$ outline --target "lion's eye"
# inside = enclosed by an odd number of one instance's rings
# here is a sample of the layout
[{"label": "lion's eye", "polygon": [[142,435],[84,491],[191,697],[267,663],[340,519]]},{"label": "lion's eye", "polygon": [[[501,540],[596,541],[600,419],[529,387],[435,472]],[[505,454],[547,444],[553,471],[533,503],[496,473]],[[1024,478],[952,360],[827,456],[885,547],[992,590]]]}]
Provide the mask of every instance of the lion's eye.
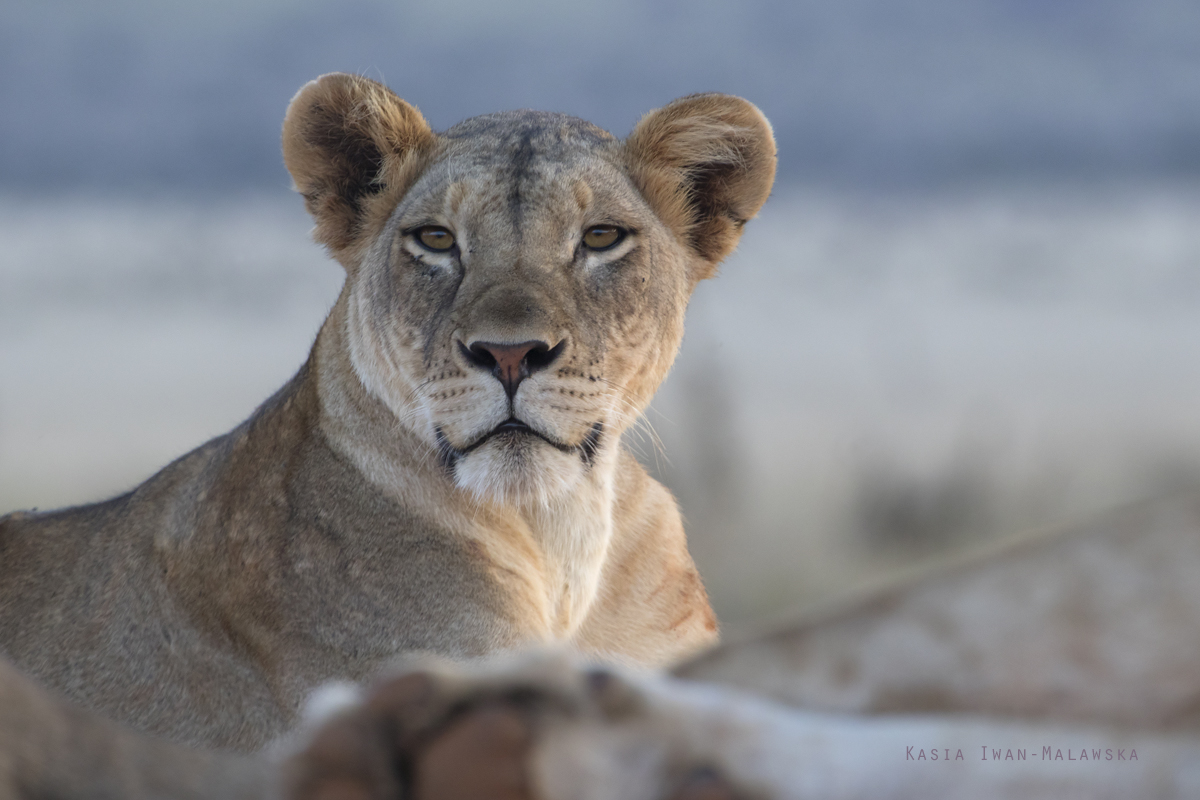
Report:
[{"label": "lion's eye", "polygon": [[454,235],[448,230],[439,226],[425,226],[415,231],[414,234],[419,243],[428,249],[437,252],[444,252],[450,250],[455,244]]},{"label": "lion's eye", "polygon": [[626,231],[618,227],[609,225],[592,226],[586,230],[583,237],[583,245],[592,250],[608,250],[624,239]]}]

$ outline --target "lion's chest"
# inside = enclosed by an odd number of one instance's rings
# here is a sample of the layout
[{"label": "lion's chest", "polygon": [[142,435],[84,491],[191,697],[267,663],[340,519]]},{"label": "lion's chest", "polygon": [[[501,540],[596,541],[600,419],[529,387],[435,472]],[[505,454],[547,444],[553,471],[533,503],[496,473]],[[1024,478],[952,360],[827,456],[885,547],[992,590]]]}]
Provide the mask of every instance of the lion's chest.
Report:
[{"label": "lion's chest", "polygon": [[261,611],[243,619],[245,638],[272,693],[288,717],[296,714],[313,688],[330,679],[365,680],[395,657],[412,652],[431,652],[454,658],[479,656],[520,645],[537,636],[513,610],[512,598],[478,554],[454,539],[421,530],[395,530],[366,547],[350,544],[337,532],[313,528],[291,537],[275,565],[274,575],[252,590],[248,603]]},{"label": "lion's chest", "polygon": [[328,657],[344,662],[344,669],[330,669],[330,675],[375,667],[379,661],[409,651],[430,651],[454,657],[479,656],[521,643],[528,635],[514,587],[508,585],[482,548],[463,538],[438,529],[393,507],[380,509],[362,503],[357,510],[341,514],[319,511],[305,524],[295,526],[280,556],[276,603],[285,637],[305,649],[328,652]]},{"label": "lion's chest", "polygon": [[521,645],[542,635],[538,625],[531,626],[521,606],[520,587],[512,585],[483,548],[459,534],[444,529],[376,489],[355,468],[317,443],[300,454],[299,466],[278,494],[260,488],[250,494],[252,507],[236,515],[246,525],[223,528],[218,538],[231,582],[224,590],[225,617],[285,706],[298,704],[312,687],[331,678],[362,679],[394,656],[413,651],[433,652],[456,658],[478,656]]}]

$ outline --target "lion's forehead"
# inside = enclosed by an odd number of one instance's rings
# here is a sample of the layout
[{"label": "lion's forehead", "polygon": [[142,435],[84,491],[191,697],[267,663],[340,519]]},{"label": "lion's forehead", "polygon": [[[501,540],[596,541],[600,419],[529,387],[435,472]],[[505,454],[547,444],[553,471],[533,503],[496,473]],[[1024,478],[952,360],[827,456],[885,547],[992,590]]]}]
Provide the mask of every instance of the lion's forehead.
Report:
[{"label": "lion's forehead", "polygon": [[617,140],[612,134],[587,121],[566,114],[529,110],[516,110],[482,115],[462,121],[438,136],[445,142],[467,142],[470,148],[482,150],[489,148],[508,149],[532,145],[541,149],[595,147],[612,144]]},{"label": "lion's forehead", "polygon": [[579,226],[607,222],[642,229],[654,215],[632,183],[611,135],[591,124],[567,115],[521,110],[477,117],[456,126],[442,136],[440,152],[407,194],[396,215],[403,224],[448,223],[475,245],[505,250],[560,249],[579,236]]},{"label": "lion's forehead", "polygon": [[586,121],[566,115],[531,111],[515,111],[476,117],[459,124],[440,136],[441,146],[437,167],[428,173],[430,189],[444,188],[451,183],[460,182],[481,191],[503,191],[502,201],[516,211],[524,210],[543,195],[570,191],[574,183],[582,180],[609,192],[630,189],[617,160],[617,142],[610,134]]}]

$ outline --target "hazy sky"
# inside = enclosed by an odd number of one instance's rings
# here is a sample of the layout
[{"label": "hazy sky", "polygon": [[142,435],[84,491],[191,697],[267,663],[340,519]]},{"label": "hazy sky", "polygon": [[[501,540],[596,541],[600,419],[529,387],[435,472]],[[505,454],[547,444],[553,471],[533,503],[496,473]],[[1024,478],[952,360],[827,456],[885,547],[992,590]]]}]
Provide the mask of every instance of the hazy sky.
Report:
[{"label": "hazy sky", "polygon": [[5,0],[0,15],[0,188],[60,192],[107,187],[195,190],[287,186],[278,150],[278,130],[287,101],[304,82],[327,71],[355,71],[383,80],[423,110],[437,129],[479,113],[523,106],[571,112],[624,135],[643,112],[683,94],[711,89],[741,94],[759,105],[776,126],[783,179],[836,184],[922,186],[965,181],[1145,176],[1190,178],[1200,175],[1200,3],[1190,0],[791,0],[570,3],[535,0],[502,3],[257,0],[57,2],[53,0]]}]

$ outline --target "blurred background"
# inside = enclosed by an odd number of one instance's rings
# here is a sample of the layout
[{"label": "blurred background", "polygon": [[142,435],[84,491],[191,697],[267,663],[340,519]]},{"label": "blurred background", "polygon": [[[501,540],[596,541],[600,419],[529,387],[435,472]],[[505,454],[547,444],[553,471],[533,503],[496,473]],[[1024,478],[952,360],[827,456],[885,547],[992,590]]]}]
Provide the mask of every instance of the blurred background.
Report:
[{"label": "blurred background", "polygon": [[355,71],[387,83],[440,129],[477,114],[523,106],[578,114],[623,136],[644,112],[687,93],[716,90],[747,96],[772,119],[780,147],[777,191],[717,279],[698,288],[681,357],[631,445],[680,498],[696,557],[722,619],[731,627],[836,599],[935,558],[1082,518],[1129,501],[1200,484],[1200,5],[1191,0],[767,0],[568,4],[549,0],[405,2],[287,0],[109,1],[4,0],[0,13],[0,512],[97,500],[134,486],[171,458],[238,423],[298,368],[341,283],[342,270],[308,240],[309,223],[279,158],[279,128],[287,101],[304,82],[328,71]]}]

